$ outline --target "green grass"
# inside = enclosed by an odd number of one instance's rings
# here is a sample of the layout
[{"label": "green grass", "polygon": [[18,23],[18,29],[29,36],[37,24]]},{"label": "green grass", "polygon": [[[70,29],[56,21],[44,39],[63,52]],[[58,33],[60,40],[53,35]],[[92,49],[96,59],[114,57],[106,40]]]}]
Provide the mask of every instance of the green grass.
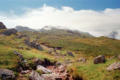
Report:
[{"label": "green grass", "polygon": [[110,72],[105,69],[111,64],[119,60],[114,59],[112,60],[107,60],[107,62],[102,64],[93,64],[93,59],[90,59],[86,62],[88,63],[74,63],[71,67],[74,71],[74,75],[76,72],[79,76],[83,77],[84,80],[120,80],[120,75],[117,74],[120,74],[120,71],[112,71]]},{"label": "green grass", "polygon": [[[67,67],[71,69],[73,69],[73,75],[75,76],[79,75],[79,76],[83,77],[84,80],[120,80],[120,71],[114,71],[108,72],[106,69],[109,65],[119,60],[115,59],[109,60],[107,60],[107,62],[103,64],[93,64],[93,57],[103,54],[103,55],[110,56],[119,55],[120,51],[120,42],[119,40],[115,40],[103,37],[95,38],[84,38],[68,36],[64,36],[48,35],[38,34],[36,35],[32,33],[31,37],[30,35],[31,40],[35,40],[37,37],[41,37],[37,39],[39,43],[45,43],[53,47],[63,47],[63,49],[59,52],[62,54],[66,54],[67,51],[72,51],[75,56],[76,57],[64,56],[65,57],[61,56],[56,57],[53,55],[48,54],[46,51],[41,51],[31,48],[24,44],[24,39],[19,39],[14,35],[8,36],[4,36],[0,35],[0,68],[14,69],[17,65],[18,57],[12,52],[17,51],[22,54],[25,59],[35,58],[39,58],[42,59],[47,58],[52,61],[66,62],[64,61],[69,60],[73,61],[72,66]],[[86,63],[76,62],[77,59],[81,57],[85,57],[87,58],[87,62]],[[19,49],[16,47],[23,47],[24,49]],[[28,50],[25,48],[30,48],[30,50]]]}]

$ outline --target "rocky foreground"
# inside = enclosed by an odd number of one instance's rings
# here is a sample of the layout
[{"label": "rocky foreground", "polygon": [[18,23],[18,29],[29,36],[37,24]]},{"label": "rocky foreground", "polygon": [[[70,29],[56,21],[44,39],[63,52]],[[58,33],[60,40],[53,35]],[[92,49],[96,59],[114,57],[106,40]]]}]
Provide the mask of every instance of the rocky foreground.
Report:
[{"label": "rocky foreground", "polygon": [[30,80],[83,80],[80,78],[75,78],[71,75],[70,75],[68,70],[67,72],[67,66],[66,64],[62,64],[58,62],[51,62],[47,59],[42,60],[38,59],[32,59],[33,61],[33,63],[31,63],[32,65],[29,64],[26,59],[24,59],[22,55],[19,53],[15,51],[14,53],[18,58],[19,60],[17,68],[16,66],[16,71],[18,74],[18,76],[16,76],[14,72],[12,70],[6,69],[0,69],[0,76],[2,80],[8,80],[10,79],[15,80],[19,79],[20,80],[24,80],[25,77],[21,77],[26,74],[27,74],[29,79]]}]

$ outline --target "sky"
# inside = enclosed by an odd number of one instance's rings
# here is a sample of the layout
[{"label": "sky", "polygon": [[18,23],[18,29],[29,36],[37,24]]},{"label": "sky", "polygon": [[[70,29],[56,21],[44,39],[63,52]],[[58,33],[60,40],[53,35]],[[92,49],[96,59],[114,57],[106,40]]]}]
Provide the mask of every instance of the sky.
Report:
[{"label": "sky", "polygon": [[0,21],[4,23],[8,28],[12,28],[18,25],[27,26],[31,28],[38,29],[43,27],[47,25],[60,27],[61,25],[61,28],[66,28],[74,30],[78,30],[91,33],[92,35],[97,36],[104,36],[109,35],[112,31],[116,31],[119,33],[117,37],[118,38],[120,39],[120,5],[120,0],[1,0],[0,3]]}]

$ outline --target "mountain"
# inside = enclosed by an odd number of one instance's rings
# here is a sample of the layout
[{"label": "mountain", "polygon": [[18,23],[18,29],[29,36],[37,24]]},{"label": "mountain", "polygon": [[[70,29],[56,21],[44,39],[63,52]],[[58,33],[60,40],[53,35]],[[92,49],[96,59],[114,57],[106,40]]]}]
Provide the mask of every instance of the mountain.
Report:
[{"label": "mountain", "polygon": [[20,32],[26,31],[39,32],[42,34],[56,35],[60,35],[69,36],[76,36],[85,38],[88,37],[94,37],[92,35],[86,32],[83,32],[75,30],[64,29],[56,28],[56,26],[46,26],[38,30],[32,29],[28,27],[18,26],[16,26],[16,29]]},{"label": "mountain", "polygon": [[15,29],[16,29],[20,32],[25,31],[37,31],[28,27],[20,26],[16,26]]}]

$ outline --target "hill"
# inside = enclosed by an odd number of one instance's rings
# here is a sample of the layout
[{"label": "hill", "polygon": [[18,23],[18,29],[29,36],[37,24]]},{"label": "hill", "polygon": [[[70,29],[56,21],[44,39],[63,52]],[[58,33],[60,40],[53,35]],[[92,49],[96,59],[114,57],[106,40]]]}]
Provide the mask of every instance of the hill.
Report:
[{"label": "hill", "polygon": [[[8,29],[5,28],[0,30],[0,69],[7,69],[11,70],[15,72],[16,80],[29,80],[30,72],[23,73],[21,72],[25,72],[27,68],[28,71],[34,70],[35,67],[37,63],[34,61],[39,61],[39,64],[45,68],[46,69],[53,70],[53,72],[57,74],[57,73],[62,74],[67,72],[67,74],[73,78],[68,77],[70,78],[67,80],[120,80],[120,72],[119,70],[107,71],[107,67],[111,64],[115,62],[119,62],[119,58],[118,57],[120,52],[120,48],[119,43],[120,45],[120,40],[113,39],[105,37],[95,37],[91,36],[81,37],[81,33],[79,32],[74,31],[72,32],[67,30],[52,28],[52,30],[50,29],[42,29],[39,31],[21,31],[10,35],[6,35],[2,33]],[[94,59],[94,58],[99,55],[105,55],[106,62],[105,63],[95,64],[93,63]],[[24,61],[21,63],[21,59],[15,53],[15,51],[22,55],[25,60],[25,64]],[[41,71],[37,71],[35,68],[35,71],[39,73],[41,77],[42,74],[47,75]],[[48,73],[47,76],[52,74],[52,78],[56,76],[55,74]],[[23,70],[22,71],[18,70],[21,65],[22,65]],[[57,75],[61,78],[61,75]],[[61,79],[65,78],[67,76],[65,76]],[[40,49],[38,48],[42,48],[42,50]],[[60,68],[62,65],[62,69]],[[66,65],[67,67],[63,66]],[[45,79],[48,80],[49,78]]]}]

